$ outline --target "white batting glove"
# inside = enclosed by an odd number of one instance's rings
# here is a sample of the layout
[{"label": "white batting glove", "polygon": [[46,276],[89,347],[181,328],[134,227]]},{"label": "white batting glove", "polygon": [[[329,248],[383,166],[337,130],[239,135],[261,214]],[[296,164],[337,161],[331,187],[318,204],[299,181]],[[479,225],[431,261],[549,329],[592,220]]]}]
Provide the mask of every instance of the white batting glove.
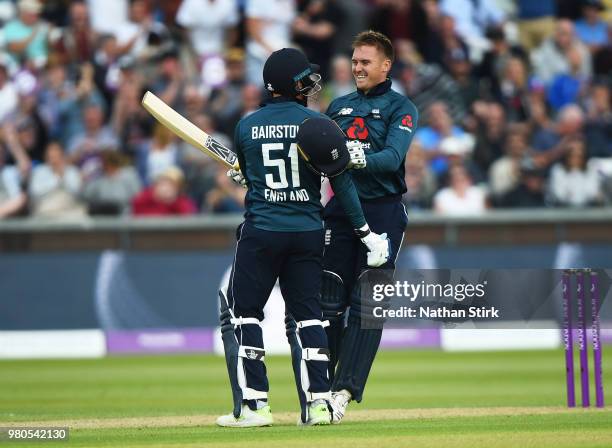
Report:
[{"label": "white batting glove", "polygon": [[226,175],[231,178],[234,182],[241,186],[247,189],[247,185],[246,180],[241,172],[239,168],[238,169],[234,168],[231,168],[231,169],[227,171]]},{"label": "white batting glove", "polygon": [[366,167],[366,160],[365,153],[363,148],[364,144],[357,140],[351,140],[346,142],[346,146],[349,152],[350,160],[347,167],[349,169],[361,169]]},{"label": "white batting glove", "polygon": [[367,263],[369,267],[378,267],[384,264],[388,261],[391,252],[390,247],[390,241],[388,238],[386,233],[380,234],[380,235],[370,231],[368,227],[367,234],[360,239],[368,249],[367,258]]}]

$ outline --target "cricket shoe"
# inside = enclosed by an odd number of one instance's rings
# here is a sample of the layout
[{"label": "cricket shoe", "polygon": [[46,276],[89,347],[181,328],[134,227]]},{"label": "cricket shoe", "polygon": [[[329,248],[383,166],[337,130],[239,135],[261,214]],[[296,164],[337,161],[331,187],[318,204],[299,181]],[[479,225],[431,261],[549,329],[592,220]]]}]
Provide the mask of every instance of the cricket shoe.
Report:
[{"label": "cricket shoe", "polygon": [[347,389],[343,389],[337,392],[332,392],[332,397],[330,403],[331,408],[332,412],[332,417],[331,424],[339,424],[343,418],[345,414],[348,405],[352,398],[351,394]]},{"label": "cricket shoe", "polygon": [[302,422],[300,418],[298,421],[298,426],[308,426],[329,425],[331,422],[331,416],[327,400],[319,399],[309,404],[308,413],[308,418],[306,422]]},{"label": "cricket shoe", "polygon": [[242,407],[240,416],[236,419],[232,413],[218,417],[216,421],[216,425],[223,427],[234,427],[238,428],[270,426],[274,423],[269,404],[255,411],[250,409],[247,405],[243,405]]}]

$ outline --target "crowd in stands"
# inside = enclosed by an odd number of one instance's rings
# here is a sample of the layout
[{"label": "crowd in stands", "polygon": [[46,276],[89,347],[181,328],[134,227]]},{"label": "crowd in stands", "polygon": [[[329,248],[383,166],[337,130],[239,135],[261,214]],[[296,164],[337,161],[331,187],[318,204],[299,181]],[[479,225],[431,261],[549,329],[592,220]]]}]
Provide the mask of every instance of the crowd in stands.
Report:
[{"label": "crowd in stands", "polygon": [[0,0],[0,219],[16,216],[49,217],[77,217],[104,215],[181,215],[242,212],[246,192],[225,176],[225,169],[160,126],[139,104],[144,92],[149,89],[208,133],[230,147],[236,122],[259,107],[265,96],[261,74],[264,61],[273,50],[296,45],[321,66],[324,88],[310,107],[324,111],[332,99],[354,90],[350,61],[352,36],[365,29],[379,30],[391,38],[397,51],[392,73],[393,88],[407,95],[420,109],[419,125],[405,163],[407,190],[403,200],[410,209],[430,209],[441,214],[478,214],[492,208],[523,207],[600,207],[612,205],[612,0],[82,0]]}]

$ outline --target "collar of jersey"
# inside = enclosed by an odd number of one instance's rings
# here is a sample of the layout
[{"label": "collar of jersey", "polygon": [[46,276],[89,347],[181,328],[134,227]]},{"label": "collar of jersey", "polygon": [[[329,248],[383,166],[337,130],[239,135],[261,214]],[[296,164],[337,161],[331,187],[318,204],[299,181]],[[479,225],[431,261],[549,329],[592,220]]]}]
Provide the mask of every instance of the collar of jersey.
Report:
[{"label": "collar of jersey", "polygon": [[388,77],[385,81],[375,86],[366,93],[363,91],[358,89],[359,94],[370,97],[371,96],[378,96],[388,92],[391,88],[392,83],[390,79]]},{"label": "collar of jersey", "polygon": [[270,97],[266,99],[265,100],[262,105],[263,106],[270,104],[276,104],[283,103],[296,102],[297,104],[297,100],[283,96],[278,96],[280,97]]}]

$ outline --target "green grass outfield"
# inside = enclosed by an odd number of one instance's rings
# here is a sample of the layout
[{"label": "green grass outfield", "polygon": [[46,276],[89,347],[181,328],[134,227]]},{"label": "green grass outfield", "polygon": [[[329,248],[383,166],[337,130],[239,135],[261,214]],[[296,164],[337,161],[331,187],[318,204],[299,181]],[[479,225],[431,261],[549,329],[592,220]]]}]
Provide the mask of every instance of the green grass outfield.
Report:
[{"label": "green grass outfield", "polygon": [[[179,447],[196,446],[253,447],[359,447],[363,446],[468,447],[612,447],[612,407],[601,410],[566,409],[563,351],[446,353],[438,351],[380,352],[373,369],[363,403],[350,405],[346,419],[340,426],[299,428],[294,425],[298,414],[295,387],[288,357],[267,357],[271,406],[278,423],[276,427],[235,430],[216,428],[213,421],[218,414],[230,412],[231,402],[223,358],[211,356],[115,357],[93,360],[0,361],[0,425],[49,425],[70,427],[70,441],[45,446]],[[605,347],[603,373],[612,372],[612,347]],[[606,392],[612,391],[612,376],[604,376]],[[42,446],[38,443],[20,442],[14,446]],[[0,448],[11,444],[0,442]]]}]

